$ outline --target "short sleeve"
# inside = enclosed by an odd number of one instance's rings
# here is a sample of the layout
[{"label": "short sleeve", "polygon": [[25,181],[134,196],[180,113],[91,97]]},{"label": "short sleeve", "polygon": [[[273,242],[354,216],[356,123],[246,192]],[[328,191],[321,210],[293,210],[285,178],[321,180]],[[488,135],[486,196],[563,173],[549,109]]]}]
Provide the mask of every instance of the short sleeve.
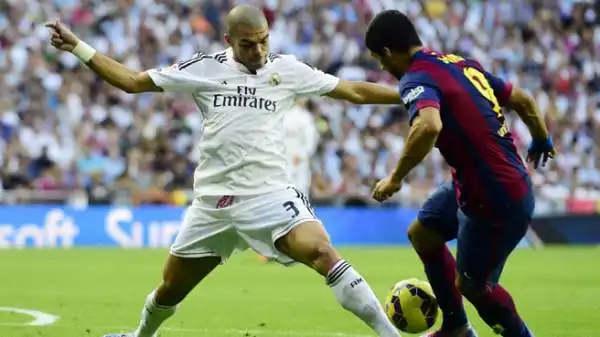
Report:
[{"label": "short sleeve", "polygon": [[501,106],[505,106],[508,102],[511,96],[512,92],[512,85],[511,83],[500,78],[486,71],[485,75],[490,85],[493,90],[495,95],[498,100],[498,102]]},{"label": "short sleeve", "polygon": [[418,114],[419,110],[429,107],[440,109],[440,96],[437,89],[429,83],[414,81],[410,81],[400,87],[400,95],[409,115],[409,121],[411,124],[413,120]]},{"label": "short sleeve", "polygon": [[157,69],[151,69],[146,72],[156,85],[166,91],[177,92],[195,92],[207,89],[215,86],[214,82],[205,78],[203,70],[207,65],[207,62],[210,57],[203,54],[197,54],[192,58],[185,61],[179,62],[168,67]]},{"label": "short sleeve", "polygon": [[293,65],[293,73],[296,80],[295,91],[296,95],[300,97],[320,96],[333,91],[339,82],[339,78],[335,76],[325,73],[322,71],[309,65],[299,61],[293,57],[292,63]]}]

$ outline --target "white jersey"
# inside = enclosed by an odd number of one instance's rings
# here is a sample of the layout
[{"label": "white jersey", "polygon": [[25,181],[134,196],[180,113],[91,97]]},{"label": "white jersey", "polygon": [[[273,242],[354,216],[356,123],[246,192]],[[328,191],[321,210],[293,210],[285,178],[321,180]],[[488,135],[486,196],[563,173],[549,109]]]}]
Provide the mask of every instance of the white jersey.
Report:
[{"label": "white jersey", "polygon": [[339,79],[307,65],[290,55],[270,55],[265,66],[253,74],[242,65],[234,60],[233,52],[231,48],[222,52],[210,55],[199,53],[192,58],[167,68],[147,71],[155,84],[167,91],[182,91],[191,93],[204,119],[204,128],[200,142],[200,155],[194,178],[195,196],[254,195],[277,190],[291,184],[287,165],[288,161],[285,149],[283,119],[286,113],[298,98],[322,95],[331,91],[337,86]]}]

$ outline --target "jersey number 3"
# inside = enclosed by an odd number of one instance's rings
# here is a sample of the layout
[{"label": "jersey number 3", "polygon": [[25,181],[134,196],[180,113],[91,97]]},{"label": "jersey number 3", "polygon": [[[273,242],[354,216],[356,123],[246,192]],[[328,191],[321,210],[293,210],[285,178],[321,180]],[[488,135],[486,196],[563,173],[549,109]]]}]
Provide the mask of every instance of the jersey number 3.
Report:
[{"label": "jersey number 3", "polygon": [[488,100],[491,104],[495,113],[496,113],[498,118],[502,118],[502,112],[501,107],[487,79],[483,73],[477,69],[472,67],[465,67],[464,70],[464,74],[474,86],[482,96]]}]

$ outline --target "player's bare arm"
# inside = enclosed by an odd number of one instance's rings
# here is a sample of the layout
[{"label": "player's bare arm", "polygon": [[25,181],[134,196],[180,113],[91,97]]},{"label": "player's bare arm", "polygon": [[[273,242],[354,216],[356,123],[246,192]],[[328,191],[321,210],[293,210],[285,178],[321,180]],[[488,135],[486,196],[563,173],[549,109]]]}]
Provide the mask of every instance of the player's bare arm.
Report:
[{"label": "player's bare arm", "polygon": [[156,85],[150,77],[147,72],[140,72],[132,70],[126,67],[113,59],[98,52],[81,40],[63,24],[60,21],[56,20],[45,24],[50,29],[51,39],[51,44],[59,50],[70,52],[76,56],[104,80],[110,84],[128,93],[155,92],[159,92],[163,90]]},{"label": "player's bare arm", "polygon": [[397,104],[401,102],[400,96],[397,91],[378,84],[368,82],[340,80],[336,87],[330,92],[324,95],[331,98],[345,100],[355,104]]},{"label": "player's bare arm", "polygon": [[421,163],[433,148],[442,129],[442,120],[438,109],[431,107],[426,107],[419,110],[418,115],[414,118],[406,140],[406,145],[398,163],[390,176],[378,183],[373,191],[373,198],[379,202],[383,202],[389,198],[400,189],[402,182],[411,170]]},{"label": "player's bare arm", "polygon": [[514,110],[528,127],[533,138],[538,139],[544,139],[548,137],[549,133],[546,125],[539,111],[539,107],[533,98],[522,89],[514,85],[507,106]]},{"label": "player's bare arm", "polygon": [[516,112],[527,126],[532,136],[533,140],[528,152],[527,161],[533,162],[536,169],[541,162],[544,166],[547,161],[556,155],[556,151],[551,140],[548,129],[545,122],[540,113],[538,105],[533,98],[522,89],[515,86],[508,101],[507,106]]}]

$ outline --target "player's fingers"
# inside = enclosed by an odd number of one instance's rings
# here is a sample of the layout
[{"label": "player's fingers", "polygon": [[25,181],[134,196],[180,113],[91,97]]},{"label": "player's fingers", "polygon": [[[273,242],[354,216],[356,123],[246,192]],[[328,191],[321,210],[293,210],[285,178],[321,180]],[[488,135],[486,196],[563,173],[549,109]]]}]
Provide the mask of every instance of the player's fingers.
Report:
[{"label": "player's fingers", "polygon": [[539,166],[540,161],[541,157],[540,154],[534,154],[530,157],[532,158],[531,161],[533,163],[534,167],[534,169],[537,169]]},{"label": "player's fingers", "polygon": [[374,194],[373,196],[376,201],[381,202],[385,201],[386,197],[384,192],[380,190],[377,190]]},{"label": "player's fingers", "polygon": [[59,29],[59,25],[60,21],[58,20],[53,20],[46,23],[45,26],[51,28],[55,30],[57,30]]},{"label": "player's fingers", "polygon": [[375,189],[372,193],[372,198],[376,200],[377,201],[379,201],[379,195],[377,190]]},{"label": "player's fingers", "polygon": [[542,167],[545,167],[549,159],[549,153],[547,152],[542,155],[542,159],[541,161]]},{"label": "player's fingers", "polygon": [[554,149],[550,151],[545,154],[544,161],[544,167],[546,164],[549,160],[554,158],[555,153]]}]

